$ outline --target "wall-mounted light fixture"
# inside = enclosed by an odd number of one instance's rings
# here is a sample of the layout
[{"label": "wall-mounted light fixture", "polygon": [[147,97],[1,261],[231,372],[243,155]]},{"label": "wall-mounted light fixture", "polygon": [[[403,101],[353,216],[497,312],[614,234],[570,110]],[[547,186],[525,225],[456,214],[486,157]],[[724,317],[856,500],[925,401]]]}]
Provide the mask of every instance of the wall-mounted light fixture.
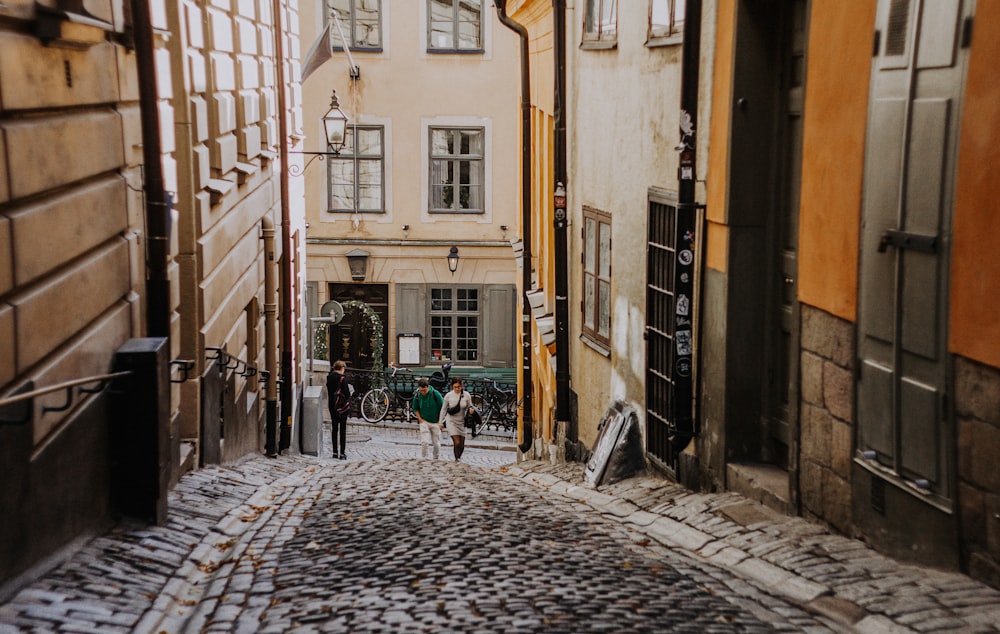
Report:
[{"label": "wall-mounted light fixture", "polygon": [[402,227],[404,238],[408,236],[410,225],[406,224],[405,223]]},{"label": "wall-mounted light fixture", "polygon": [[302,168],[293,165],[289,167],[289,172],[294,176],[299,176],[317,158],[323,160],[328,156],[338,156],[347,143],[346,132],[349,117],[341,110],[335,89],[332,93],[330,109],[322,118],[328,151],[322,152],[301,151],[288,153],[311,155],[312,156]]},{"label": "wall-mounted light fixture", "polygon": [[357,281],[363,281],[366,277],[367,261],[370,253],[360,249],[355,249],[345,254],[347,257],[352,280]]},{"label": "wall-mounted light fixture", "polygon": [[506,225],[501,225],[500,228],[502,232],[502,238],[506,240],[506,235],[508,230],[508,226]]},{"label": "wall-mounted light fixture", "polygon": [[450,249],[449,255],[447,257],[449,271],[453,274],[457,271],[458,264],[459,258],[458,251],[457,247],[453,246]]}]

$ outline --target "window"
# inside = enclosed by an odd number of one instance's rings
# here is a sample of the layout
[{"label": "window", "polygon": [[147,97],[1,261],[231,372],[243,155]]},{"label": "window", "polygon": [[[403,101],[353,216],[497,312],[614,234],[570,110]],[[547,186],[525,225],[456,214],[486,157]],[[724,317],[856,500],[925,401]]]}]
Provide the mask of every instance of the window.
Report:
[{"label": "window", "polygon": [[617,38],[617,21],[616,0],[586,0],[585,4],[583,38],[583,44],[592,47],[601,47],[615,45]]},{"label": "window", "polygon": [[[327,0],[327,20],[330,20],[329,13],[336,12],[345,36],[352,50],[382,50],[381,0]],[[332,27],[332,41],[336,43],[334,49],[341,49],[343,41],[335,23]]]},{"label": "window", "polygon": [[483,48],[483,39],[482,0],[428,0],[428,50],[432,52],[481,52]]},{"label": "window", "polygon": [[679,43],[682,37],[686,3],[685,0],[650,0],[649,7],[649,27],[647,41],[647,45],[658,45]]},{"label": "window", "polygon": [[447,128],[433,127],[429,130],[430,138],[429,176],[430,180],[429,197],[429,212],[466,213],[484,213],[484,128]]},{"label": "window", "polygon": [[611,258],[611,220],[610,215],[584,206],[583,249],[583,334],[606,347],[610,345],[611,298],[610,294]]},{"label": "window", "polygon": [[431,350],[432,360],[438,361],[448,359],[460,362],[475,362],[479,360],[479,290],[475,288],[439,288],[431,287],[431,324]]},{"label": "window", "polygon": [[328,156],[329,203],[327,211],[334,212],[383,213],[385,209],[384,198],[384,128],[380,126],[362,126],[348,126],[345,137],[345,145],[340,155]]}]

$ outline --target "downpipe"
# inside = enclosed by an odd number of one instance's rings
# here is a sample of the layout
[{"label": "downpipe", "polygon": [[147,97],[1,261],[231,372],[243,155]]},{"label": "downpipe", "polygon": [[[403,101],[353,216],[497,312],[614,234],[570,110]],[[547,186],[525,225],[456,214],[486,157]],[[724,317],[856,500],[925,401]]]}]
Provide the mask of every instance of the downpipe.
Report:
[{"label": "downpipe", "polygon": [[531,225],[532,221],[531,204],[532,197],[531,158],[531,115],[529,38],[527,30],[524,26],[510,18],[506,13],[506,0],[496,0],[496,7],[499,21],[518,35],[520,42],[521,118],[521,184],[522,240],[523,249],[522,258],[522,378],[521,382],[524,395],[524,404],[522,416],[521,441],[517,448],[523,453],[527,453],[533,446],[532,405],[533,380],[532,375],[532,361],[531,312],[527,294],[531,289],[531,242],[532,238]]},{"label": "downpipe", "polygon": [[276,291],[275,248],[275,231],[274,222],[268,215],[262,219],[262,238],[264,242],[264,304],[265,330],[264,334],[266,379],[265,397],[266,411],[265,434],[265,454],[271,458],[277,455],[277,379],[278,373],[276,353],[277,343],[277,304],[275,300]]}]

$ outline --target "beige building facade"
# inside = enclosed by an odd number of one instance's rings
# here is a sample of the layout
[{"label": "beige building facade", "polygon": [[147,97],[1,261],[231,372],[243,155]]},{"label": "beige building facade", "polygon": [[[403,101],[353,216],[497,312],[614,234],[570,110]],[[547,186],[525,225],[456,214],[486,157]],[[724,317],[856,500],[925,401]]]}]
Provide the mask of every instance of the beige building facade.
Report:
[{"label": "beige building facade", "polygon": [[[430,370],[449,360],[474,372],[516,368],[518,359],[515,341],[517,264],[511,244],[518,232],[517,38],[499,23],[490,2],[430,2],[423,0],[304,2],[301,10],[302,42],[317,41],[328,24],[332,30],[332,56],[302,81],[303,141],[293,150],[302,151],[307,225],[309,316],[319,316],[327,302],[361,301],[378,315],[384,345],[382,359],[374,359],[374,334],[359,311],[348,310],[345,320],[330,329],[328,343],[321,327],[317,347],[330,346],[329,359],[343,358],[353,370],[393,363]],[[333,90],[348,120],[346,146],[337,154],[318,158],[307,152],[325,152],[322,118],[329,108]],[[345,52],[339,28],[330,18],[335,9],[349,49]],[[449,270],[449,254],[458,255],[456,270]],[[400,350],[400,335],[407,341]]]},{"label": "beige building facade", "polygon": [[298,21],[295,3],[282,0],[101,1],[73,7],[73,3],[13,1],[0,4],[0,447],[5,474],[0,497],[0,584],[13,578],[78,536],[100,528],[117,513],[158,521],[165,515],[167,490],[186,469],[286,447],[303,362],[297,320],[303,291],[297,281],[304,262],[304,217],[282,163],[288,133],[301,118],[295,89]]}]

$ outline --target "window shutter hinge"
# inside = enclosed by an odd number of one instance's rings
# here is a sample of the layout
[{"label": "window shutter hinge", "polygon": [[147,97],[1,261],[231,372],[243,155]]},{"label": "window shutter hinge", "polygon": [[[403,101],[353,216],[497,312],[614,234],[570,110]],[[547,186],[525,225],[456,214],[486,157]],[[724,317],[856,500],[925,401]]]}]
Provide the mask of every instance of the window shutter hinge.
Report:
[{"label": "window shutter hinge", "polygon": [[973,31],[973,23],[974,19],[973,16],[968,16],[963,20],[961,42],[960,46],[964,49],[971,46]]},{"label": "window shutter hinge", "polygon": [[880,43],[880,30],[875,30],[873,38],[873,43],[872,56],[877,57],[879,53]]}]

